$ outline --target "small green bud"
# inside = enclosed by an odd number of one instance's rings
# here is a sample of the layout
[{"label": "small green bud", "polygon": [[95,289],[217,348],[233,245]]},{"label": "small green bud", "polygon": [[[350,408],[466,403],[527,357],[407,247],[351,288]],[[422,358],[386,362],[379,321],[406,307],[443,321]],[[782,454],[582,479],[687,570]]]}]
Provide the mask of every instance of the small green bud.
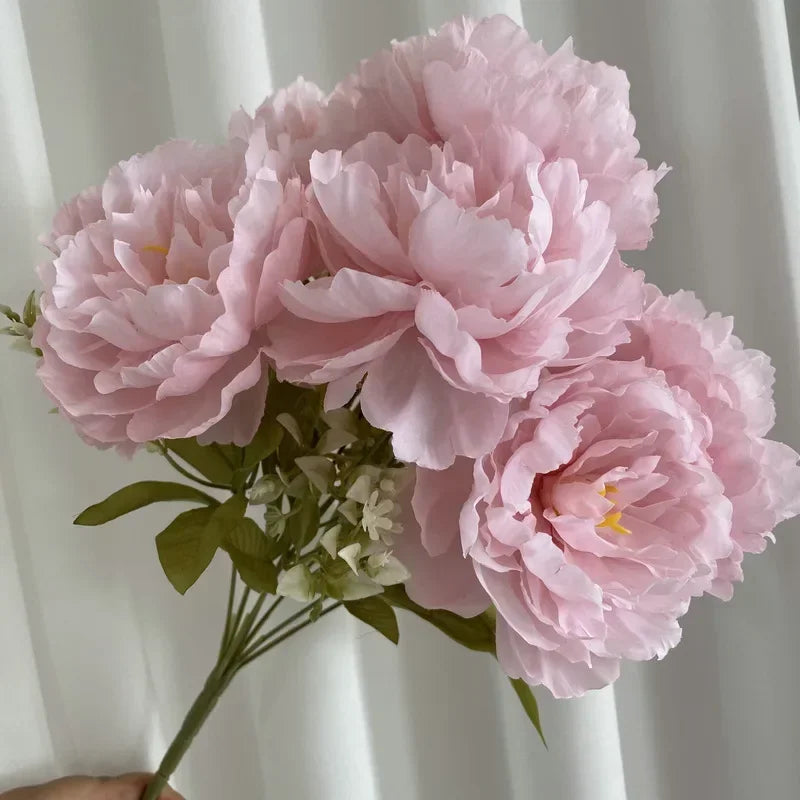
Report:
[{"label": "small green bud", "polygon": [[284,487],[280,479],[274,475],[266,475],[257,480],[250,491],[249,500],[250,505],[266,505],[275,501],[284,493]]},{"label": "small green bud", "polygon": [[39,310],[36,290],[30,292],[26,300],[22,316],[22,321],[28,328],[32,328],[37,318]]}]

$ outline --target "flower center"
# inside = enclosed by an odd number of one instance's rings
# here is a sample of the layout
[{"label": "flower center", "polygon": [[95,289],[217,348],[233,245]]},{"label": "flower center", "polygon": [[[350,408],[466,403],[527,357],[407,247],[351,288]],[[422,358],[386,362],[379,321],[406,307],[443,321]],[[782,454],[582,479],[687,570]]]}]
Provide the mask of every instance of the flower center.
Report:
[{"label": "flower center", "polygon": [[[601,528],[606,527],[622,535],[629,535],[633,532],[620,524],[620,520],[622,516],[622,512],[615,511],[611,511],[604,516],[602,521],[596,527]],[[618,491],[615,486],[608,484],[604,484],[603,489],[598,492],[601,497],[605,497]]]},{"label": "flower center", "polygon": [[557,516],[567,514],[589,520],[601,520],[594,523],[597,528],[607,528],[621,535],[629,535],[633,532],[621,523],[622,511],[616,509],[614,501],[609,495],[615,495],[619,489],[614,485],[606,482],[599,491],[592,483],[579,481],[556,481],[547,491],[547,502]]},{"label": "flower center", "polygon": [[169,249],[164,246],[156,244],[152,244],[141,247],[142,251],[157,252],[166,255],[169,253]]}]

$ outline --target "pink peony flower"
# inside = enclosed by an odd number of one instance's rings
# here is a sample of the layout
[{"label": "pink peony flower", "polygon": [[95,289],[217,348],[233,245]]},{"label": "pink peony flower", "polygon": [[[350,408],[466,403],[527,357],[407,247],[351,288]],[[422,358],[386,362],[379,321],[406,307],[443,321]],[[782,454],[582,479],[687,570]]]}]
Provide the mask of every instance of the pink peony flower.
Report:
[{"label": "pink peony flower", "polygon": [[341,92],[328,96],[314,83],[299,77],[287,87],[279,90],[264,100],[252,117],[242,109],[232,115],[229,125],[229,137],[247,144],[256,128],[262,128],[269,148],[278,152],[306,184],[309,180],[309,160],[315,150],[323,151],[333,148],[345,147],[361,138],[355,128],[353,99]]},{"label": "pink peony flower", "polygon": [[733,551],[717,564],[717,574],[711,592],[724,599],[731,599],[734,581],[741,581],[743,553],[762,553],[776,524],[800,512],[800,470],[797,465],[798,454],[785,444],[763,438],[772,427],[776,416],[772,396],[774,372],[767,355],[758,350],[746,349],[732,331],[733,320],[716,314],[707,315],[703,306],[692,293],[682,291],[666,298],[655,286],[647,286],[647,309],[641,320],[631,324],[632,341],[618,350],[616,359],[642,359],[650,366],[663,371],[669,384],[688,392],[699,405],[710,423],[711,435],[708,452],[733,508],[732,529]]},{"label": "pink peony flower", "polygon": [[338,109],[353,107],[353,128],[359,139],[373,131],[384,131],[398,141],[413,133],[435,143],[449,140],[465,128],[478,138],[498,123],[518,129],[544,153],[545,159],[570,158],[577,164],[580,177],[587,180],[588,201],[604,200],[611,208],[611,226],[620,249],[643,249],[652,237],[652,226],[659,213],[654,187],[666,171],[665,165],[650,171],[644,159],[638,157],[639,144],[634,135],[635,121],[629,109],[629,86],[625,73],[604,63],[587,63],[574,55],[570,39],[552,56],[540,44],[531,42],[526,31],[501,14],[477,21],[463,18],[446,24],[435,33],[393,43],[391,48],[361,63],[356,75],[349,78],[332,93]]},{"label": "pink peony flower", "polygon": [[640,276],[622,265],[613,251],[614,239],[608,228],[608,207],[602,202],[588,203],[575,163],[567,158],[547,163],[540,152],[522,133],[497,125],[476,142],[468,133],[440,147],[412,134],[400,145],[385,134],[372,134],[345,152],[315,153],[310,164],[312,196],[309,215],[315,225],[320,253],[332,277],[284,285],[281,295],[288,312],[270,327],[271,351],[281,378],[295,382],[329,385],[325,403],[330,408],[348,401],[362,377],[361,406],[369,422],[392,433],[397,458],[435,469],[446,467],[459,455],[478,457],[492,448],[505,428],[509,401],[536,388],[542,368],[611,353],[629,335],[622,320],[638,317],[642,301]]},{"label": "pink peony flower", "polygon": [[33,339],[44,355],[38,372],[44,386],[86,439],[102,445],[139,443],[160,437],[173,438],[202,435],[208,440],[248,444],[263,413],[266,382],[263,327],[278,312],[277,285],[281,280],[304,277],[305,223],[300,217],[302,193],[298,178],[287,178],[289,168],[280,154],[268,149],[263,126],[253,130],[245,164],[244,143],[211,149],[177,140],[114,167],[101,187],[82,193],[58,213],[48,240],[57,257],[41,269],[45,290]]},{"label": "pink peony flower", "polygon": [[[497,609],[497,653],[508,675],[546,686],[557,697],[575,696],[615,680],[621,659],[642,660],[664,656],[680,639],[678,620],[687,610],[691,598],[713,589],[718,563],[731,555],[731,504],[711,456],[712,424],[689,393],[668,384],[663,373],[642,363],[599,359],[588,365],[547,379],[512,414],[500,444],[470,468],[467,461],[441,473],[418,468],[413,506],[421,530],[416,538],[408,526],[396,554],[410,568],[409,595],[420,603],[473,614],[492,602]],[[446,495],[453,504],[447,507],[437,499]]]}]

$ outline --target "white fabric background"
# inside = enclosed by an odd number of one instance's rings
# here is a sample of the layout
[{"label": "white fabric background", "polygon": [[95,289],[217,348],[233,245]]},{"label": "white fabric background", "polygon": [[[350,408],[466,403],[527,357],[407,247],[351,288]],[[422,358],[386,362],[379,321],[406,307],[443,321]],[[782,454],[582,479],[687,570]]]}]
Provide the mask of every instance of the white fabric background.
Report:
[{"label": "white fabric background", "polygon": [[[326,86],[392,37],[403,37],[461,13],[507,12],[552,47],[573,33],[580,54],[627,68],[645,156],[676,167],[660,186],[662,214],[651,249],[635,258],[664,289],[695,288],[710,307],[736,314],[739,335],[771,353],[777,367],[778,437],[800,446],[800,327],[800,135],[784,6],[776,0],[326,0],[0,0],[0,297],[19,303],[34,282],[31,267],[44,256],[35,240],[58,201],[101,178],[111,163],[172,136],[218,138],[233,107],[253,108],[267,92],[302,73]],[[494,665],[406,619],[398,651],[340,613],[256,665],[229,691],[177,775],[176,785],[192,800],[268,798],[272,800],[528,800],[789,800],[800,794],[800,628],[800,541],[788,523],[766,555],[746,562],[746,579],[732,603],[698,601],[686,621],[683,644],[663,663],[627,666],[616,686],[569,703],[541,700],[551,750],[544,752]],[[169,512],[150,509],[103,529],[72,528],[72,515],[128,481],[168,473],[153,455],[126,462],[85,447],[49,408],[34,379],[32,359],[0,349],[0,787],[75,771],[104,773],[155,766],[215,656],[227,575],[222,559],[185,599],[174,593],[160,573],[152,539]]]}]

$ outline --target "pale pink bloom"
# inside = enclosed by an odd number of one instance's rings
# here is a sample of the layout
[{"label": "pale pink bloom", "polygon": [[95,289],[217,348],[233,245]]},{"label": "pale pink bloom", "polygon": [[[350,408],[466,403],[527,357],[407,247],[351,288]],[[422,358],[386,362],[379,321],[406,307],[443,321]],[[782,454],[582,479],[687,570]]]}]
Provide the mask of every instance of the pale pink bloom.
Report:
[{"label": "pale pink bloom", "polygon": [[[492,448],[505,428],[510,400],[534,390],[545,365],[565,365],[611,351],[629,336],[622,320],[638,317],[641,306],[641,276],[621,264],[613,249],[606,204],[586,202],[586,183],[580,180],[573,160],[544,161],[540,151],[518,132],[499,125],[478,142],[467,136],[439,147],[413,134],[399,144],[383,133],[372,134],[346,152],[332,151],[312,156],[310,218],[315,224],[318,246],[330,277],[284,285],[281,298],[288,311],[270,327],[271,353],[282,378],[300,383],[329,384],[325,401],[329,408],[349,401],[362,377],[361,406],[370,423],[392,432],[397,458],[435,469],[446,467],[459,455],[477,457]],[[469,163],[459,160],[458,153],[469,155]]]},{"label": "pale pink bloom", "polygon": [[254,129],[262,128],[269,148],[278,152],[305,183],[309,180],[309,159],[315,150],[323,151],[337,147],[346,147],[361,138],[355,130],[353,99],[341,92],[328,96],[314,83],[298,77],[294,82],[265,99],[251,118],[242,108],[232,115],[229,125],[229,135],[232,140],[248,142]]},{"label": "pale pink bloom", "polygon": [[304,277],[305,223],[300,217],[302,192],[299,180],[287,178],[289,169],[281,155],[267,149],[262,128],[253,131],[245,168],[244,142],[214,149],[176,140],[113,167],[102,187],[82,194],[58,213],[49,242],[58,256],[40,269],[45,288],[34,340],[44,353],[38,372],[44,386],[85,438],[102,445],[145,442],[160,437],[175,438],[201,435],[207,440],[248,444],[263,413],[267,374],[263,352],[264,326],[278,312],[277,287],[281,280]]},{"label": "pale pink bloom", "polygon": [[664,165],[653,171],[638,154],[639,144],[634,134],[635,122],[629,108],[629,85],[625,72],[604,63],[591,63],[574,56],[571,39],[552,55],[505,15],[499,15],[477,21],[464,18],[444,24],[437,32],[393,43],[390,49],[361,62],[357,74],[348,78],[334,92],[337,109],[352,107],[358,139],[373,131],[385,131],[399,142],[413,132],[432,142],[448,141],[466,127],[477,138],[497,122],[517,129],[542,150],[546,159],[569,158],[576,162],[580,177],[588,181],[588,200],[603,199],[611,208],[611,226],[620,249],[643,249],[650,239],[659,208],[654,188],[666,171]]},{"label": "pale pink bloom", "polygon": [[410,596],[424,604],[471,615],[492,602],[497,610],[497,654],[508,675],[546,686],[557,697],[575,696],[615,680],[621,659],[643,660],[663,656],[680,640],[679,617],[686,612],[691,598],[712,589],[718,562],[731,554],[731,505],[709,453],[712,434],[710,422],[688,392],[668,386],[663,373],[637,362],[598,361],[546,379],[526,401],[517,401],[500,445],[473,464],[459,463],[443,473],[417,469],[413,507],[421,529],[416,540],[409,525],[398,555],[413,574],[407,586]]},{"label": "pale pink bloom", "polygon": [[768,356],[761,351],[744,348],[741,341],[732,333],[733,319],[715,313],[707,315],[702,303],[690,292],[680,292],[666,298],[655,286],[647,286],[647,310],[641,320],[631,324],[632,341],[619,349],[616,358],[643,359],[649,365],[664,372],[669,383],[689,393],[709,420],[712,434],[708,452],[733,508],[732,530],[733,552],[717,564],[718,573],[711,591],[726,600],[732,596],[734,582],[742,579],[741,565],[744,553],[762,553],[777,523],[800,512],[800,470],[797,465],[798,454],[785,444],[763,438],[772,427],[776,415],[772,395],[774,372]]}]

